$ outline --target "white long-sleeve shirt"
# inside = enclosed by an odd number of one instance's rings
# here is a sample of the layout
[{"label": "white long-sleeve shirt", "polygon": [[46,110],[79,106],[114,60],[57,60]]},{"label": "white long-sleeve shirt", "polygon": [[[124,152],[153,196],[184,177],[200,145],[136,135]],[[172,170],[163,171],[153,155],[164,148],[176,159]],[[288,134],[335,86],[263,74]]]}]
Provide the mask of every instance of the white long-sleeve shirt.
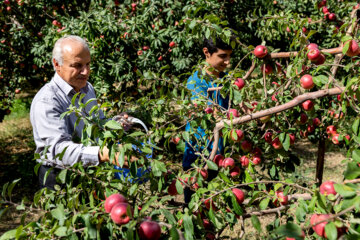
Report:
[{"label": "white long-sleeve shirt", "polygon": [[[40,161],[45,165],[60,168],[63,166],[71,166],[78,162],[82,162],[83,166],[98,165],[99,163],[98,154],[99,150],[99,146],[86,146],[72,141],[73,136],[81,137],[84,124],[81,120],[75,130],[74,127],[77,118],[74,113],[66,116],[62,119],[60,118],[61,114],[67,111],[72,99],[76,92],[73,88],[56,73],[51,81],[40,89],[32,101],[30,112],[30,120],[33,127],[33,134],[36,145],[36,149],[35,153],[39,153],[41,157]],[[85,104],[89,99],[96,98],[95,92],[93,86],[88,82],[86,86],[79,91],[87,95],[82,100]],[[87,105],[85,111],[89,112],[92,107],[97,104],[97,101],[93,101]],[[63,156],[62,160],[55,158],[56,155],[62,153],[65,148],[67,148]],[[44,149],[49,146],[46,153],[46,159],[44,162]]]}]

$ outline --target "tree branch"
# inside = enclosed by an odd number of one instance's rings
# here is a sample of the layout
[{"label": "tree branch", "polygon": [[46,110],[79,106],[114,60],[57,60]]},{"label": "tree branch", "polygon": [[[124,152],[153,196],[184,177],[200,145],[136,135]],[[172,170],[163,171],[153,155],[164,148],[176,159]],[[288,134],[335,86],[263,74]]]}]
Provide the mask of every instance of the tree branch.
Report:
[{"label": "tree branch", "polygon": [[[233,118],[233,125],[237,125],[266,116],[281,112],[293,108],[298,105],[307,100],[314,99],[322,98],[323,97],[341,94],[345,89],[344,87],[340,88],[336,87],[336,88],[321,90],[315,92],[307,93],[300,95],[296,97],[292,100],[284,104],[267,109],[251,114],[237,118]],[[219,133],[222,128],[226,125],[224,124],[231,125],[230,120],[222,120],[215,125],[214,132],[214,139],[213,148],[211,154],[209,158],[211,161],[215,156],[218,148],[219,138]]]}]

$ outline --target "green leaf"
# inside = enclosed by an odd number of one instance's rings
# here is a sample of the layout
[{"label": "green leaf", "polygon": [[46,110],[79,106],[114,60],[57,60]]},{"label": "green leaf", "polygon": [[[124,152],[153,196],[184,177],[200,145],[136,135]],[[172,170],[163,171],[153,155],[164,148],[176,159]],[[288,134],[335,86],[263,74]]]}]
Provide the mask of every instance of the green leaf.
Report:
[{"label": "green leaf", "polygon": [[292,238],[296,238],[294,239],[299,240],[303,239],[302,236],[302,232],[301,228],[297,225],[293,223],[289,222],[287,224],[283,225],[282,225],[275,230],[276,233],[280,235]]},{"label": "green leaf", "polygon": [[67,227],[62,226],[64,227],[60,227],[55,231],[55,235],[60,237],[64,237],[67,236]]},{"label": "green leaf", "polygon": [[177,223],[175,218],[171,212],[169,210],[165,209],[161,209],[161,211],[170,224],[175,225]]},{"label": "green leaf", "polygon": [[225,182],[230,184],[231,183],[230,179],[223,173],[221,172],[220,171],[218,175],[222,178],[221,179],[225,181]]},{"label": "green leaf", "polygon": [[176,185],[176,189],[178,193],[179,194],[183,194],[183,187],[181,182],[179,182],[181,181],[177,179],[176,182],[175,187]]},{"label": "green leaf", "polygon": [[260,233],[262,232],[261,225],[261,224],[257,216],[256,215],[252,215],[251,218],[252,225],[253,225],[256,230]]},{"label": "green leaf", "polygon": [[189,27],[191,29],[192,29],[196,26],[197,22],[196,24],[196,19],[194,19],[190,22]]},{"label": "green leaf", "polygon": [[351,180],[357,178],[359,175],[360,177],[360,168],[357,164],[356,162],[349,162],[347,166],[347,168],[345,172],[344,171],[344,175],[345,179]]},{"label": "green leaf", "polygon": [[346,185],[338,184],[334,184],[334,187],[337,193],[341,195],[342,197],[346,198],[350,198],[356,196],[356,190]]},{"label": "green leaf", "polygon": [[11,200],[11,197],[12,191],[16,184],[16,183],[20,181],[22,179],[17,179],[15,180],[9,185],[8,190],[8,195]]},{"label": "green leaf", "polygon": [[193,239],[194,233],[194,228],[192,220],[190,216],[186,213],[185,213],[183,217],[183,222],[185,230],[185,239],[189,240]]},{"label": "green leaf", "polygon": [[65,169],[61,170],[61,171],[57,176],[58,180],[59,178],[60,183],[64,184],[66,179],[67,169]]},{"label": "green leaf", "polygon": [[6,240],[15,239],[16,237],[15,238],[17,230],[18,229],[12,229],[14,230],[10,230],[4,233],[0,238],[0,240]]},{"label": "green leaf", "polygon": [[346,53],[348,50],[350,46],[350,42],[348,42],[343,46],[342,53],[345,54],[346,54]]},{"label": "green leaf", "polygon": [[313,80],[315,84],[319,87],[321,87],[326,84],[328,83],[328,77],[324,75],[321,75],[313,77]]},{"label": "green leaf", "polygon": [[296,218],[299,222],[303,222],[304,221],[306,217],[306,213],[305,209],[301,206],[300,206],[296,208],[296,210],[295,214]]},{"label": "green leaf", "polygon": [[283,142],[282,143],[283,147],[285,151],[288,151],[290,146],[290,138],[289,134],[286,134],[286,136]]},{"label": "green leaf", "polygon": [[121,124],[114,120],[109,120],[104,126],[110,129],[117,130],[123,129],[121,125]]},{"label": "green leaf", "polygon": [[327,239],[332,240],[336,240],[337,238],[337,229],[334,223],[332,222],[331,222],[325,225],[325,232],[327,236]]},{"label": "green leaf", "polygon": [[217,164],[212,161],[208,160],[206,160],[207,165],[210,170],[218,170],[218,168]]},{"label": "green leaf", "polygon": [[352,156],[353,160],[354,160],[358,163],[360,163],[360,149],[356,149],[352,151]]},{"label": "green leaf", "polygon": [[270,201],[270,198],[266,198],[264,199],[260,202],[259,207],[262,211],[263,210],[267,208]]},{"label": "green leaf", "polygon": [[355,135],[358,135],[359,129],[360,119],[359,118],[355,120],[352,126],[352,130]]},{"label": "green leaf", "polygon": [[59,220],[59,225],[61,226],[63,225],[66,218],[65,214],[64,207],[62,204],[58,204],[57,208],[53,210],[51,210],[51,214],[55,219]]}]

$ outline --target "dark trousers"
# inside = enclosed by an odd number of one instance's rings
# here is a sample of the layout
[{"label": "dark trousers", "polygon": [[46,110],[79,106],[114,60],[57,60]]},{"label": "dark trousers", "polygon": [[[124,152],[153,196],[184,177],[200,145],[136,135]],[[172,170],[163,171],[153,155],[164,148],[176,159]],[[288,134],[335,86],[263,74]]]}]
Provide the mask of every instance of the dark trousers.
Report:
[{"label": "dark trousers", "polygon": [[[38,171],[39,185],[40,189],[45,188],[45,187],[52,190],[55,190],[54,187],[56,183],[56,177],[59,172],[60,174],[61,169],[53,168],[47,166],[41,165]],[[49,169],[51,169],[50,172],[47,177],[45,183],[44,182],[45,175],[46,173]]]}]

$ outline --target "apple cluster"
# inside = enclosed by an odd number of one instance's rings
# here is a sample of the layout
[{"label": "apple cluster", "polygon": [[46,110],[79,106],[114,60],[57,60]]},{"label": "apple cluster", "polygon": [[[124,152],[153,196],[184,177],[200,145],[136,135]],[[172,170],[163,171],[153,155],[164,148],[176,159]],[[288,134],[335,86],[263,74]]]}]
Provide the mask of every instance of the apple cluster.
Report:
[{"label": "apple cluster", "polygon": [[[126,198],[122,194],[116,193],[106,198],[104,206],[106,213],[110,213],[111,219],[118,225],[123,225],[128,223],[131,219],[133,215],[133,211]],[[161,233],[161,229],[160,225],[156,222],[149,219],[146,219],[139,224],[138,233],[141,240],[156,240],[160,239]]]}]

